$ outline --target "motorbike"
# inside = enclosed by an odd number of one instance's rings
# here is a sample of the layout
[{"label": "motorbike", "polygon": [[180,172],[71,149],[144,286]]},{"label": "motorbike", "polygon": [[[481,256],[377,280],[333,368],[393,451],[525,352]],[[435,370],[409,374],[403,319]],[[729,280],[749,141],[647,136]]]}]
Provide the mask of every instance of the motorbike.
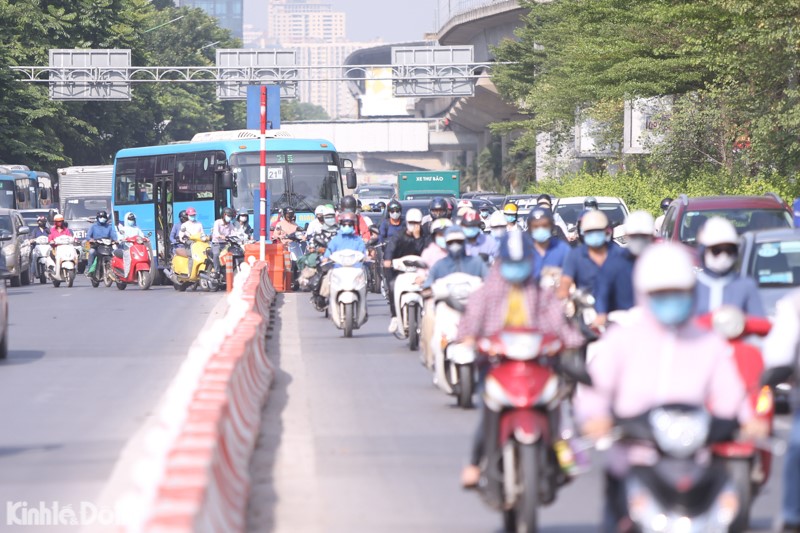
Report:
[{"label": "motorbike", "polygon": [[639,416],[616,420],[613,439],[633,444],[642,452],[637,454],[643,461],[634,460],[627,476],[623,481],[623,492],[616,506],[616,514],[625,514],[639,532],[728,532],[742,503],[736,489],[725,468],[720,462],[708,458],[709,446],[715,443],[731,441],[737,425],[735,421],[714,418],[703,406],[680,404],[669,404],[656,407]]},{"label": "motorbike", "polygon": [[392,260],[392,267],[401,273],[396,277],[394,284],[394,306],[400,325],[396,334],[401,339],[407,338],[410,351],[414,351],[419,348],[421,315],[423,307],[423,300],[420,286],[416,284],[417,270],[427,268],[419,256],[410,255]]},{"label": "motorbike", "polygon": [[47,236],[39,236],[34,241],[34,245],[32,253],[31,263],[32,277],[38,278],[41,284],[46,284],[48,279],[47,272],[48,257],[50,256],[51,247]]},{"label": "motorbike", "polygon": [[171,269],[165,269],[165,273],[172,282],[175,289],[180,292],[185,292],[191,285],[195,290],[199,286],[211,291],[217,291],[220,286],[218,279],[213,274],[213,265],[212,252],[208,237],[197,234],[184,239],[185,246],[176,248],[171,264]]},{"label": "motorbike", "polygon": [[115,242],[109,238],[103,238],[89,241],[89,246],[94,247],[96,251],[93,264],[88,266],[91,284],[96,289],[102,281],[106,287],[110,287],[114,282],[115,278],[111,266]]},{"label": "motorbike", "polygon": [[370,230],[372,237],[367,244],[368,252],[368,256],[372,258],[368,262],[368,285],[370,293],[379,294],[382,292],[382,286],[383,282],[382,278],[383,250],[386,243],[378,243],[378,228],[371,226]]},{"label": "motorbike", "polygon": [[307,250],[307,254],[298,261],[298,268],[300,271],[298,278],[298,285],[300,290],[311,291],[311,302],[317,311],[322,312],[326,312],[328,303],[326,298],[320,295],[321,284],[326,271],[321,266],[322,257],[326,250],[328,243],[336,233],[324,231],[314,235],[312,241],[310,248]]},{"label": "motorbike", "polygon": [[221,286],[225,286],[226,282],[226,262],[227,256],[231,255],[233,272],[236,273],[239,271],[241,264],[245,262],[244,243],[244,236],[236,235],[226,237],[226,242],[224,247],[220,251],[220,256],[219,260],[220,268],[218,279]]},{"label": "motorbike", "polygon": [[149,239],[137,236],[126,238],[116,250],[114,250],[111,262],[111,269],[118,290],[124,290],[128,284],[136,283],[141,289],[146,290],[150,288],[153,282],[151,250]]},{"label": "motorbike", "polygon": [[331,269],[330,276],[330,292],[328,308],[330,318],[338,329],[342,329],[346,338],[352,337],[353,329],[359,329],[368,319],[366,296],[367,296],[367,277],[364,268],[360,265],[366,257],[362,252],[351,250],[342,250],[332,253],[330,259],[339,267]]},{"label": "motorbike", "polygon": [[[759,349],[745,340],[751,335],[764,336],[768,334],[771,328],[771,322],[765,318],[747,316],[738,308],[730,306],[723,306],[710,313],[697,318],[698,324],[707,329],[712,329],[728,340],[733,352],[736,365],[748,393],[748,399],[755,416],[763,420],[772,428],[775,411],[774,400],[771,389],[767,386],[759,387],[759,380],[764,370],[764,363]],[[752,442],[729,441],[716,443],[711,447],[714,455],[724,460],[730,478],[737,490],[740,503],[738,512],[730,528],[731,533],[745,532],[749,524],[751,505],[762,488],[766,485],[771,472],[772,454],[770,449],[763,447],[759,448]]]},{"label": "motorbike", "polygon": [[51,257],[49,253],[46,255],[47,267],[46,271],[54,287],[58,288],[62,282],[66,282],[68,287],[72,287],[76,276],[76,272],[78,257],[75,251],[73,237],[68,235],[62,235],[54,239],[53,244],[55,248],[54,252],[55,258]]},{"label": "motorbike", "polygon": [[435,322],[429,348],[433,357],[433,368],[437,386],[447,394],[456,396],[458,406],[464,408],[472,407],[472,399],[475,388],[475,354],[474,350],[455,343],[459,321],[469,298],[482,284],[482,278],[463,273],[457,272],[436,280],[431,287],[435,308],[434,312]]},{"label": "motorbike", "polygon": [[[478,340],[477,349],[488,358],[491,364],[486,377],[483,393],[484,407],[498,415],[497,425],[484,433],[484,458],[481,463],[481,478],[478,487],[486,503],[503,512],[505,531],[537,532],[539,507],[555,501],[558,488],[569,480],[555,450],[556,444],[565,444],[559,437],[557,414],[573,390],[556,373],[559,358],[555,357],[562,349],[561,341],[556,337],[526,328],[506,328],[494,336]],[[580,378],[590,384],[590,378]]]},{"label": "motorbike", "polygon": [[291,234],[286,235],[284,238],[289,241],[287,247],[291,258],[292,270],[292,276],[293,290],[297,290],[298,286],[298,261],[305,256],[307,246],[305,240],[305,231],[298,230]]}]

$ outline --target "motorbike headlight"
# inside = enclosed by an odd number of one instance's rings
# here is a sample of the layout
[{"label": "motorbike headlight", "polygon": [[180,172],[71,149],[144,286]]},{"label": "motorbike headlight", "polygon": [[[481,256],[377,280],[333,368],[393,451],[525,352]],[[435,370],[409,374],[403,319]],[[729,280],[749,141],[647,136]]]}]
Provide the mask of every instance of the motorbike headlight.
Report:
[{"label": "motorbike headlight", "polygon": [[684,411],[670,409],[655,409],[650,414],[649,419],[653,432],[654,438],[659,448],[668,455],[681,459],[690,457],[699,449],[705,445],[709,433],[711,418],[707,411],[702,410]]}]

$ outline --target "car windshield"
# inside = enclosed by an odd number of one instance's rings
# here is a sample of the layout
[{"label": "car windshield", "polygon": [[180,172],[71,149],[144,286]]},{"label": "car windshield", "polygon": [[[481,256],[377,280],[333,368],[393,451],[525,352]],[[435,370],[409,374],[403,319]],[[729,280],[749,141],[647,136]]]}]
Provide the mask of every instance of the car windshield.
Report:
[{"label": "car windshield", "polygon": [[67,220],[76,220],[84,218],[91,218],[95,217],[98,211],[110,211],[111,207],[110,203],[110,199],[100,198],[87,198],[83,199],[73,198],[66,201],[64,218]]},{"label": "car windshield", "polygon": [[393,194],[393,187],[374,187],[370,186],[359,189],[358,195],[359,199],[363,199],[376,198],[380,199],[383,198],[391,198]]},{"label": "car windshield", "polygon": [[12,220],[10,215],[0,215],[0,233],[13,233],[13,229]]},{"label": "car windshield", "polygon": [[776,228],[792,228],[792,216],[783,209],[726,209],[702,211],[688,211],[684,214],[680,227],[680,241],[689,244],[694,244],[700,229],[707,219],[714,217],[721,217],[730,220],[740,235],[748,231]]},{"label": "car windshield", "polygon": [[[607,216],[613,227],[624,223],[627,213],[622,204],[618,203],[598,203],[598,209]],[[575,225],[579,216],[585,211],[583,204],[563,204],[559,203],[555,209],[555,213],[561,216],[566,224]]]},{"label": "car windshield", "polygon": [[761,287],[793,287],[800,286],[800,240],[781,241],[758,243],[749,269]]}]

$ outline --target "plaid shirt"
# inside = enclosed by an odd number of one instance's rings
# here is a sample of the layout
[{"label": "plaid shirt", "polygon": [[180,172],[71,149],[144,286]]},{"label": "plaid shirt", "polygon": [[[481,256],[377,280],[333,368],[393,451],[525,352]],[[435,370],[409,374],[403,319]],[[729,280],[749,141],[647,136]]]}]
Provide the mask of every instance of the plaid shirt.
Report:
[{"label": "plaid shirt", "polygon": [[[509,294],[511,286],[499,273],[499,263],[495,263],[486,278],[483,286],[471,295],[464,314],[461,319],[458,330],[458,338],[473,337],[477,338],[493,336],[504,328]],[[541,290],[532,276],[523,288],[529,311],[529,322],[527,326],[543,332],[550,332],[558,336],[566,349],[581,347],[585,341],[580,331],[565,318],[562,305],[553,292],[548,290]]]}]

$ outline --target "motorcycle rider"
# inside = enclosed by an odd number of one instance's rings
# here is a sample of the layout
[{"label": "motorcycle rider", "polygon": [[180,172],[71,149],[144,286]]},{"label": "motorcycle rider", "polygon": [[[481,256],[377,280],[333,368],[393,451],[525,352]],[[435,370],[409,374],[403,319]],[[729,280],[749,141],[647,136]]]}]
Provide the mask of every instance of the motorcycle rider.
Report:
[{"label": "motorcycle rider", "polygon": [[593,294],[596,279],[601,267],[611,255],[618,252],[619,247],[612,242],[612,230],[607,216],[601,210],[590,210],[585,213],[579,221],[581,244],[570,251],[564,263],[562,276],[558,290],[558,297],[564,301],[569,295],[570,288],[574,284],[579,289],[587,290]]},{"label": "motorcycle rider", "polygon": [[35,239],[42,236],[49,237],[50,233],[50,230],[47,226],[47,218],[43,216],[39,216],[37,219],[37,227],[33,230],[32,238]]},{"label": "motorcycle rider", "polygon": [[447,209],[447,204],[443,197],[434,197],[429,204],[429,214],[423,217],[423,231],[426,236],[431,236],[431,223],[438,219],[446,217]]},{"label": "motorcycle rider", "polygon": [[358,203],[355,197],[351,195],[347,195],[342,198],[340,204],[340,215],[343,213],[351,213],[355,215],[357,223],[356,232],[358,236],[362,238],[367,243],[371,237],[369,229],[369,225],[363,215],[358,214]]},{"label": "motorcycle rider", "polygon": [[395,333],[399,326],[394,305],[394,286],[398,271],[392,268],[392,260],[409,255],[420,256],[425,246],[425,240],[422,233],[422,212],[418,209],[410,209],[405,218],[405,231],[398,233],[388,242],[384,255],[384,273],[388,289],[388,302],[390,309],[391,319],[388,329],[390,333]]},{"label": "motorcycle rider", "polygon": [[[343,250],[353,250],[361,252],[366,255],[367,252],[365,243],[358,235],[356,231],[356,226],[358,223],[357,215],[352,212],[342,212],[338,216],[339,231],[330,241],[324,254],[324,258],[329,259],[331,255],[335,252]],[[327,272],[329,273],[323,278],[320,289],[320,295],[327,299],[330,294],[330,280],[331,272]],[[364,263],[355,263],[354,267],[360,267]],[[341,265],[337,265],[333,268],[337,268]]]},{"label": "motorcycle rider", "polygon": [[666,212],[673,201],[674,200],[668,197],[661,200],[660,207],[663,213],[655,219],[654,228],[655,233],[658,235],[661,233],[661,229],[665,218]]},{"label": "motorcycle rider", "polygon": [[490,215],[488,221],[488,226],[491,234],[498,242],[507,232],[507,223],[504,215],[502,211],[496,211]]},{"label": "motorcycle rider", "polygon": [[[612,416],[634,417],[660,405],[677,402],[708,407],[714,416],[726,419],[741,419],[744,434],[756,437],[766,434],[766,427],[753,417],[749,404],[743,401],[746,392],[732,356],[731,349],[717,334],[700,329],[692,321],[692,310],[696,300],[694,266],[690,255],[681,244],[663,243],[651,245],[637,262],[633,279],[637,303],[644,309],[631,323],[610,329],[596,345],[596,354],[588,368],[593,383],[591,387],[579,387],[575,403],[576,414],[584,434],[595,439],[608,435],[614,424]],[[606,510],[605,531],[617,531],[617,524],[627,514],[621,483],[631,464],[638,464],[636,457],[629,454],[630,446],[616,444],[610,453],[606,477]]]},{"label": "motorcycle rider", "polygon": [[527,227],[534,241],[534,277],[537,281],[541,279],[544,270],[549,275],[560,276],[562,270],[567,257],[571,250],[570,246],[564,241],[555,236],[556,228],[552,211],[548,207],[538,206],[532,209],[528,216]]},{"label": "motorcycle rider", "polygon": [[453,225],[451,221],[445,218],[440,218],[433,221],[431,225],[432,237],[432,242],[425,248],[420,256],[422,262],[428,266],[428,270],[418,270],[417,284],[421,284],[425,281],[428,271],[440,260],[447,256],[447,247],[445,237],[446,230]]},{"label": "motorcycle rider", "polygon": [[[86,239],[88,242],[93,243],[97,240],[102,239],[110,239],[113,241],[118,241],[118,235],[115,226],[110,223],[108,215],[106,211],[102,210],[96,213],[96,222],[87,230]],[[88,278],[92,275],[89,271],[94,263],[97,249],[93,246],[89,248],[86,274]]]},{"label": "motorcycle rider", "polygon": [[[583,338],[579,331],[565,320],[561,306],[552,291],[540,289],[533,275],[534,258],[533,241],[529,233],[513,231],[501,240],[499,258],[489,271],[481,288],[471,295],[459,325],[457,338],[459,342],[474,347],[480,338],[495,335],[505,327],[522,327],[535,329],[544,334],[553,334],[561,340],[564,350],[562,356],[583,345]],[[491,455],[494,450],[483,449],[487,443],[484,435],[498,434],[499,413],[487,408],[485,404],[481,407],[481,418],[475,438],[470,463],[462,472],[461,481],[464,487],[475,487],[480,479],[480,461],[484,455]]]},{"label": "motorcycle rider", "polygon": [[464,215],[461,222],[461,227],[466,238],[466,254],[472,256],[477,256],[488,263],[493,262],[499,251],[499,244],[493,236],[485,234],[481,230],[482,221],[478,212],[473,209],[469,209]]},{"label": "motorcycle rider", "polygon": [[144,238],[144,234],[140,228],[136,224],[136,218],[133,212],[126,212],[124,216],[124,222],[118,230],[118,233],[120,241],[130,237],[140,237]]},{"label": "motorcycle rider", "polygon": [[254,229],[249,223],[249,214],[243,210],[237,216],[237,225],[236,223],[238,233],[243,237],[245,241],[249,241],[253,239]]},{"label": "motorcycle rider", "polygon": [[423,284],[423,289],[428,289],[439,279],[453,273],[460,272],[484,278],[488,272],[488,268],[485,262],[478,256],[467,254],[468,240],[463,228],[459,226],[451,226],[445,231],[444,238],[447,251],[447,255],[431,267]]},{"label": "motorcycle rider", "polygon": [[211,245],[213,266],[215,275],[220,272],[220,253],[227,242],[226,238],[236,235],[236,228],[233,223],[236,213],[232,208],[228,207],[223,209],[221,218],[216,220],[212,228]]},{"label": "motorcycle rider", "polygon": [[71,230],[65,226],[64,218],[63,215],[58,214],[54,216],[54,224],[47,239],[51,245],[50,257],[55,263],[55,247],[53,243],[56,238],[64,235],[73,236],[73,234]]},{"label": "motorcycle rider", "polygon": [[296,220],[296,213],[293,207],[287,207],[283,209],[283,216],[277,223],[273,231],[272,238],[274,240],[279,240],[285,247],[289,245],[291,241],[288,237],[298,231],[299,227],[295,222]]},{"label": "motorcycle rider", "polygon": [[738,246],[739,238],[735,228],[731,222],[721,217],[711,217],[704,224],[700,230],[697,241],[701,264],[703,271],[698,274],[696,315],[702,315],[715,310],[723,304],[732,305],[739,308],[747,315],[763,317],[765,313],[755,280],[748,277],[740,277],[733,271],[738,257]]},{"label": "motorcycle rider", "polygon": [[593,325],[597,327],[606,325],[608,313],[619,310],[626,310],[634,307],[633,274],[634,264],[637,259],[654,240],[654,220],[651,214],[645,211],[634,211],[628,215],[624,225],[627,247],[620,250],[620,253],[612,254],[600,269],[595,284],[595,309],[598,315]]},{"label": "motorcycle rider", "polygon": [[324,205],[320,205],[315,208],[314,215],[315,218],[310,222],[306,230],[307,238],[321,231],[324,224],[323,216],[322,211],[323,213]]},{"label": "motorcycle rider", "polygon": [[[560,214],[553,212],[552,199],[549,194],[544,193],[539,195],[537,198],[537,206],[549,209],[553,214],[553,224],[554,224],[557,237],[568,242],[571,235],[565,222]],[[576,240],[577,235],[574,235],[571,240]]]},{"label": "motorcycle rider", "polygon": [[174,253],[176,248],[181,248],[185,245],[180,241],[179,236],[182,224],[188,221],[187,210],[181,210],[179,213],[179,221],[173,225],[171,230],[169,239]]},{"label": "motorcycle rider", "polygon": [[503,210],[502,210],[506,220],[506,228],[508,232],[521,230],[522,229],[518,223],[518,207],[514,202],[509,202],[504,205]]},{"label": "motorcycle rider", "polygon": [[187,220],[181,224],[179,235],[179,241],[182,242],[187,238],[197,235],[205,239],[206,235],[203,226],[197,219],[197,214],[195,208],[189,206],[186,210]]},{"label": "motorcycle rider", "polygon": [[401,232],[405,226],[402,214],[403,208],[399,201],[395,199],[389,201],[386,210],[388,215],[382,222],[379,229],[379,241],[382,243],[386,243],[397,234]]}]

